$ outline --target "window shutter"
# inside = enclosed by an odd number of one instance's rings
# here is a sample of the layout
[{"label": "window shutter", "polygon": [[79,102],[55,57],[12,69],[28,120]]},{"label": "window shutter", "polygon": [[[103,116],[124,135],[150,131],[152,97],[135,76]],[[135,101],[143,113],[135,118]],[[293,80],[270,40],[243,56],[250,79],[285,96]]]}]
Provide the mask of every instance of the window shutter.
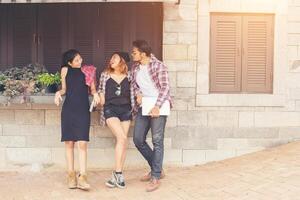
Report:
[{"label": "window shutter", "polygon": [[102,68],[106,67],[113,52],[118,51],[124,51],[124,41],[125,43],[124,37],[126,33],[125,29],[127,26],[127,30],[131,29],[130,28],[127,23],[128,13],[126,13],[128,4],[121,5],[119,4],[109,3],[102,6],[101,7],[103,22],[103,30],[102,34],[103,48],[103,54],[104,56],[102,62]]},{"label": "window shutter", "polygon": [[39,59],[38,62],[46,66],[47,70],[52,73],[56,72],[60,69],[61,63],[61,57],[63,52],[66,48],[67,41],[65,36],[67,31],[66,30],[67,25],[66,16],[66,6],[61,4],[40,4],[38,11],[38,37],[39,35],[38,42],[38,55]]},{"label": "window shutter", "polygon": [[254,16],[248,15],[250,16],[243,16],[243,44],[242,81],[243,79],[242,85],[243,91],[248,92],[257,92],[272,93],[272,87],[273,55],[273,24],[274,22],[273,15],[258,15]]},{"label": "window shutter", "polygon": [[241,17],[237,15],[214,15],[214,13],[211,17],[211,38],[210,61],[211,65],[210,72],[210,92],[240,92],[241,90],[241,31],[242,26]]},{"label": "window shutter", "polygon": [[7,64],[7,6],[5,5],[0,5],[0,70],[1,70],[8,67]]},{"label": "window shutter", "polygon": [[36,13],[36,6],[29,4],[20,4],[22,5],[13,6],[9,7],[11,8],[10,19],[13,20],[9,22],[10,27],[8,35],[10,36],[9,47],[13,49],[9,49],[10,61],[14,66],[24,66],[28,64],[33,63],[37,61],[36,52],[36,47],[37,35],[35,31],[36,25],[35,21]]},{"label": "window shutter", "polygon": [[135,32],[135,39],[143,39],[149,42],[149,44],[151,47],[153,52],[158,59],[162,59],[162,41],[163,35],[162,37],[163,29],[162,31],[163,24],[162,26],[163,18],[163,11],[161,3],[137,3],[135,9],[136,9],[134,13],[136,15],[135,18],[136,23],[135,26],[136,27]]},{"label": "window shutter", "polygon": [[92,4],[86,3],[80,3],[78,4],[71,4],[69,7],[69,14],[70,12],[69,19],[69,30],[70,48],[74,48],[80,51],[83,58],[83,64],[96,64],[97,57],[96,52],[95,29],[95,24],[97,12],[97,7]]}]

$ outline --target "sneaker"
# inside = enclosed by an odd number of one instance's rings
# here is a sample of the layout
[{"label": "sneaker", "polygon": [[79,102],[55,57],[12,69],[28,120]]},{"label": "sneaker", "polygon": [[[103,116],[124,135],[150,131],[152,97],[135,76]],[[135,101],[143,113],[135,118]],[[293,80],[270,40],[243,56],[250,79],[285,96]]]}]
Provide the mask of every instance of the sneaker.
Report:
[{"label": "sneaker", "polygon": [[105,184],[107,187],[112,188],[116,187],[116,180],[114,174],[114,172],[113,172],[110,180],[108,180]]},{"label": "sneaker", "polygon": [[78,178],[77,188],[84,190],[89,190],[90,188],[90,186],[87,181],[87,175],[85,174],[80,174]]},{"label": "sneaker", "polygon": [[[150,172],[146,174],[140,178],[140,181],[145,182],[149,182],[151,179],[151,172]],[[161,179],[165,178],[166,174],[165,176],[164,170],[162,170],[160,179]]]},{"label": "sneaker", "polygon": [[157,178],[152,178],[148,185],[146,189],[147,192],[152,192],[156,190],[160,187],[160,180],[156,179]]},{"label": "sneaker", "polygon": [[119,188],[124,189],[125,187],[125,182],[123,174],[117,174],[114,170],[113,174],[115,179],[115,185]]},{"label": "sneaker", "polygon": [[70,171],[72,172],[68,172],[67,180],[68,184],[68,188],[71,189],[76,189],[77,187],[77,182],[76,175],[75,171]]}]

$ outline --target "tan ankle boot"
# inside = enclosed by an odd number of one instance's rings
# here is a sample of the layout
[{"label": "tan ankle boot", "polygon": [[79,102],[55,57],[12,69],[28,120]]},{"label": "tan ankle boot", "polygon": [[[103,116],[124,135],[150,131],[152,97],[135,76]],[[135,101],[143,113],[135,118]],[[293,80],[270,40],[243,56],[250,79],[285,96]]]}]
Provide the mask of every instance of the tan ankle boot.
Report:
[{"label": "tan ankle boot", "polygon": [[71,189],[75,189],[77,188],[77,184],[76,175],[75,171],[70,171],[72,172],[68,172],[67,180],[68,182],[68,188]]},{"label": "tan ankle boot", "polygon": [[87,181],[87,174],[79,174],[77,186],[77,188],[84,190],[89,190],[90,188],[90,186]]}]

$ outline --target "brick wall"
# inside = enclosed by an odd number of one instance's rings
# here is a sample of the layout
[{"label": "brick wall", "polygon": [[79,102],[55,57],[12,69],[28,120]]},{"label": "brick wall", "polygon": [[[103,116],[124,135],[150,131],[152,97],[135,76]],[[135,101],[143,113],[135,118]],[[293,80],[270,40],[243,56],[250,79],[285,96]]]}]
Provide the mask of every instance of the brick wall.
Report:
[{"label": "brick wall", "polygon": [[[300,138],[300,60],[300,53],[299,49],[300,39],[300,0],[182,0],[180,6],[169,3],[164,3],[164,19],[163,52],[164,61],[169,67],[170,78],[175,105],[167,124],[165,144],[166,149],[165,160],[166,164],[186,165],[197,164],[233,157],[286,143]],[[274,94],[269,95],[261,94],[209,94],[209,12],[242,12],[275,13],[274,78]],[[63,166],[65,165],[63,144],[60,143],[60,110],[52,104],[52,97],[40,97],[35,99],[33,104],[27,105],[14,105],[10,107],[0,107],[0,166],[7,168],[38,162]],[[113,152],[114,141],[108,129],[100,127],[98,123],[98,113],[93,113],[91,132],[91,141],[89,147],[89,167],[112,167],[114,163]],[[134,147],[131,136],[126,166],[137,166],[146,164]]]}]

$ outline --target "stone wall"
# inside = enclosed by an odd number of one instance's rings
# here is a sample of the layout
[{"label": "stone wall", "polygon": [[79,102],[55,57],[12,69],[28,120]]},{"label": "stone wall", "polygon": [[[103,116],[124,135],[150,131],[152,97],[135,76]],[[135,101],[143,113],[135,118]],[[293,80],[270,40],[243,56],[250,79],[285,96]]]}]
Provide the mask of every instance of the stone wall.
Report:
[{"label": "stone wall", "polygon": [[[170,78],[175,105],[167,124],[165,143],[165,163],[173,165],[188,165],[205,163],[237,156],[286,143],[300,138],[300,60],[300,11],[300,0],[181,0],[181,4],[164,3],[164,19],[163,52],[164,61],[169,68]],[[274,94],[209,94],[209,52],[210,12],[275,13],[274,76]],[[0,107],[0,166],[4,168],[11,168],[25,164],[39,163],[52,164],[64,166],[64,146],[60,142],[60,110],[52,104],[52,97],[40,97],[33,99],[35,103],[28,105],[14,105],[10,107]],[[114,141],[109,131],[105,128],[101,128],[98,123],[98,113],[93,113],[91,132],[91,141],[89,147],[89,167],[112,167],[114,163],[113,152]],[[137,166],[146,164],[134,147],[131,136],[126,166]]]}]

